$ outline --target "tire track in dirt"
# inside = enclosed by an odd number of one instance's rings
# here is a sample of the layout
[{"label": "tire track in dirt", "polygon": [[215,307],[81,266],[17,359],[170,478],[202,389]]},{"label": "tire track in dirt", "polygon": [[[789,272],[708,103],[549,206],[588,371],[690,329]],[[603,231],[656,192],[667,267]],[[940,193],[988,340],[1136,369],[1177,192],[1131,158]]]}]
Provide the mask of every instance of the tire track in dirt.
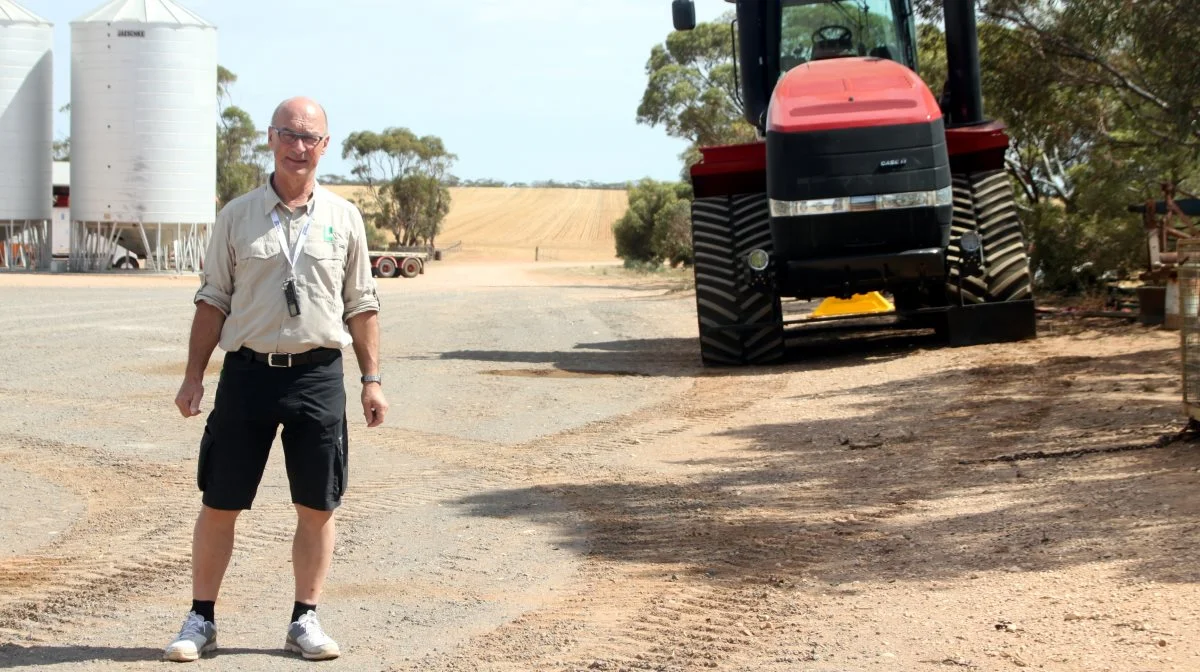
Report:
[{"label": "tire track in dirt", "polygon": [[[481,662],[493,670],[634,669],[672,670],[714,666],[737,652],[760,644],[759,630],[787,620],[787,601],[771,598],[787,589],[788,582],[774,573],[791,574],[857,528],[849,521],[794,531],[788,538],[764,539],[760,530],[740,530],[737,511],[723,511],[728,495],[725,488],[688,482],[688,478],[632,475],[628,464],[614,465],[613,456],[635,446],[685,434],[698,437],[709,431],[722,431],[729,417],[757,400],[778,395],[787,383],[786,373],[757,377],[752,385],[735,377],[701,376],[685,394],[618,418],[597,422],[509,449],[493,468],[518,483],[532,483],[531,490],[562,499],[568,509],[581,515],[587,527],[589,561],[582,587],[552,606],[519,618],[453,653],[429,657],[402,669],[476,670]],[[570,651],[582,633],[586,633],[588,657],[573,660]],[[563,478],[581,479],[564,485]]]},{"label": "tire track in dirt", "polygon": [[5,464],[64,487],[86,502],[86,514],[48,544],[21,555],[0,561],[0,633],[30,636],[35,629],[53,629],[72,622],[75,615],[114,598],[149,579],[181,570],[187,557],[177,549],[186,548],[191,526],[183,524],[176,493],[185,492],[191,477],[179,466],[122,459],[101,450],[38,438],[0,435],[0,444],[14,447],[2,452]]},{"label": "tire track in dirt", "polygon": [[588,467],[609,470],[608,459],[613,453],[687,431],[700,422],[719,422],[757,398],[766,397],[783,388],[787,380],[782,374],[758,377],[754,390],[738,384],[734,377],[708,376],[698,378],[692,386],[681,394],[626,414],[593,422],[517,445],[496,445],[437,434],[392,429],[396,440],[413,441],[413,445],[405,445],[405,453],[430,458],[492,475],[496,481],[511,484],[540,482],[557,477],[566,469],[579,466],[581,459],[599,460],[588,463]]},{"label": "tire track in dirt", "polygon": [[[44,478],[73,492],[87,503],[87,513],[54,541],[16,557],[0,559],[0,639],[25,640],[58,632],[100,616],[123,598],[157,588],[168,579],[190,574],[190,545],[196,505],[192,470],[179,466],[137,462],[107,454],[103,450],[20,436],[0,436],[0,444],[15,447],[1,453],[7,466]],[[447,470],[434,479],[427,474],[418,480],[379,472],[373,480],[354,483],[352,494],[338,513],[338,523],[349,525],[383,514],[468,494],[490,486],[482,475],[471,475]],[[239,524],[235,554],[284,552],[291,543],[295,523],[290,503],[265,501],[255,506],[253,524]]]}]

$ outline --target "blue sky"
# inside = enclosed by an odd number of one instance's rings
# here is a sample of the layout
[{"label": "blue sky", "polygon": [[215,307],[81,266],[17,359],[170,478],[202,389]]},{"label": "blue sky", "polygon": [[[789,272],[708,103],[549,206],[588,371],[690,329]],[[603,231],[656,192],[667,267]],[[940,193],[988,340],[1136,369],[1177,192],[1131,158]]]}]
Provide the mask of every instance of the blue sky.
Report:
[{"label": "blue sky", "polygon": [[[646,82],[644,66],[653,45],[664,40],[671,29],[671,0],[177,0],[218,27],[218,62],[239,76],[232,90],[233,102],[247,110],[261,129],[278,101],[293,95],[309,95],[321,101],[330,115],[333,143],[320,172],[349,174],[349,165],[341,159],[341,141],[348,132],[405,125],[416,133],[438,135],[459,158],[452,171],[464,179],[493,178],[512,182],[544,179],[618,181],[647,177],[677,179],[683,142],[633,120]],[[55,25],[55,108],[68,102],[70,90],[70,22],[105,4],[102,0],[16,0]],[[723,0],[696,0],[698,21],[714,19],[731,6]],[[69,134],[69,116],[55,115],[56,138]]]}]

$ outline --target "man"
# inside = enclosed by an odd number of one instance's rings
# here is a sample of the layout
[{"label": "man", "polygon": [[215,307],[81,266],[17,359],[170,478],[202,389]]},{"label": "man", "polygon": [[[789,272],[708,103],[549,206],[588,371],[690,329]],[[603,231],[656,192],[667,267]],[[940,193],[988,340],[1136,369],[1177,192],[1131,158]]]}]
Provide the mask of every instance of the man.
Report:
[{"label": "man", "polygon": [[342,348],[352,344],[363,379],[361,401],[368,428],[380,426],[388,409],[379,378],[377,314],[380,306],[371,272],[364,222],[356,207],[316,184],[317,166],[330,141],[324,108],[308,98],[292,98],[278,105],[267,133],[274,156],[274,170],[267,184],[231,201],[220,211],[213,229],[191,329],[186,374],[175,401],[184,418],[200,414],[204,370],[217,344],[227,353],[202,438],[197,475],[203,503],[192,536],[193,604],[176,639],[163,652],[168,661],[193,661],[217,646],[214,606],[232,551],[238,513],[251,507],[279,425],[291,495],[298,521],[292,548],[295,596],[284,649],[314,660],[338,657],[340,648],[321,628],[315,612],[334,549],[334,512],[347,486],[348,454]]}]

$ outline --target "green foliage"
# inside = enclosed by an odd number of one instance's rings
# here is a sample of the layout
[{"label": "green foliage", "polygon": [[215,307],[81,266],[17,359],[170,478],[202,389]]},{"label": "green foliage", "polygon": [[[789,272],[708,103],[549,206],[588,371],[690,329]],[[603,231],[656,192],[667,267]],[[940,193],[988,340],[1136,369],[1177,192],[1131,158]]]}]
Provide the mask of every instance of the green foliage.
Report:
[{"label": "green foliage", "polygon": [[384,250],[388,248],[390,243],[390,237],[389,232],[381,228],[374,226],[367,226],[366,231],[369,250]]},{"label": "green foliage", "polygon": [[752,141],[756,137],[753,127],[743,119],[736,84],[733,60],[733,41],[730,26],[732,15],[727,13],[721,20],[698,24],[693,31],[673,31],[664,43],[653,47],[645,68],[648,79],[636,117],[638,123],[664,127],[668,135],[689,141],[695,147]]},{"label": "green foliage", "polygon": [[1127,205],[1161,197],[1161,182],[1196,186],[1200,153],[1200,58],[1194,48],[1195,26],[1185,10],[1186,0],[1160,0],[1135,3],[1121,0],[994,0],[984,3],[980,23],[980,44],[985,103],[989,115],[1004,120],[1013,139],[1007,162],[1023,200],[1034,265],[1045,289],[1074,291],[1082,289],[1088,276],[1110,273],[1128,276],[1145,267],[1146,253],[1140,219],[1127,211]]},{"label": "green foliage", "polygon": [[263,184],[269,172],[269,151],[265,143],[265,133],[257,130],[249,113],[231,103],[230,87],[237,80],[236,75],[222,66],[218,66],[217,88],[219,104],[226,105],[219,113],[217,129],[217,168],[216,172],[217,208],[221,208],[231,200]]},{"label": "green foliage", "polygon": [[917,50],[918,70],[922,79],[933,94],[935,98],[940,99],[947,78],[946,47],[945,35],[939,26],[931,23],[922,23],[917,25]]},{"label": "green foliage", "polygon": [[66,139],[53,141],[52,146],[52,159],[55,161],[70,161],[70,137],[64,138]]},{"label": "green foliage", "polygon": [[656,267],[667,261],[673,268],[681,264],[690,265],[693,261],[690,220],[691,186],[686,183],[669,183],[644,179],[629,188],[628,195],[629,205],[626,212],[613,226],[617,255],[625,260],[627,265]]},{"label": "green foliage", "polygon": [[446,185],[449,175],[448,170],[457,157],[446,150],[442,140],[436,136],[418,136],[407,128],[391,127],[382,132],[360,131],[352,133],[344,140],[342,156],[353,161],[352,174],[368,187],[366,195],[358,201],[365,218],[372,226],[391,232],[396,246],[433,245],[450,206],[450,195]]}]

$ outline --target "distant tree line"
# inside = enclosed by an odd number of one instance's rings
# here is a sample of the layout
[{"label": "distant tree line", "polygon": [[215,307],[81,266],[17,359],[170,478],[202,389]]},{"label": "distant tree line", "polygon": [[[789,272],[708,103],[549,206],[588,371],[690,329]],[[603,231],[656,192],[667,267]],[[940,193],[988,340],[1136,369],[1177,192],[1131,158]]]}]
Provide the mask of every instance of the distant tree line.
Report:
[{"label": "distant tree line", "polygon": [[[446,176],[442,181],[443,185],[449,187],[484,187],[507,188],[557,188],[590,189],[625,190],[629,187],[629,182],[600,182],[592,180],[577,180],[569,182],[564,182],[553,180],[541,180],[529,182],[510,182],[489,178],[463,179],[451,174]],[[355,177],[336,174],[325,174],[320,176],[320,182],[327,185],[366,186],[367,182]]]}]

